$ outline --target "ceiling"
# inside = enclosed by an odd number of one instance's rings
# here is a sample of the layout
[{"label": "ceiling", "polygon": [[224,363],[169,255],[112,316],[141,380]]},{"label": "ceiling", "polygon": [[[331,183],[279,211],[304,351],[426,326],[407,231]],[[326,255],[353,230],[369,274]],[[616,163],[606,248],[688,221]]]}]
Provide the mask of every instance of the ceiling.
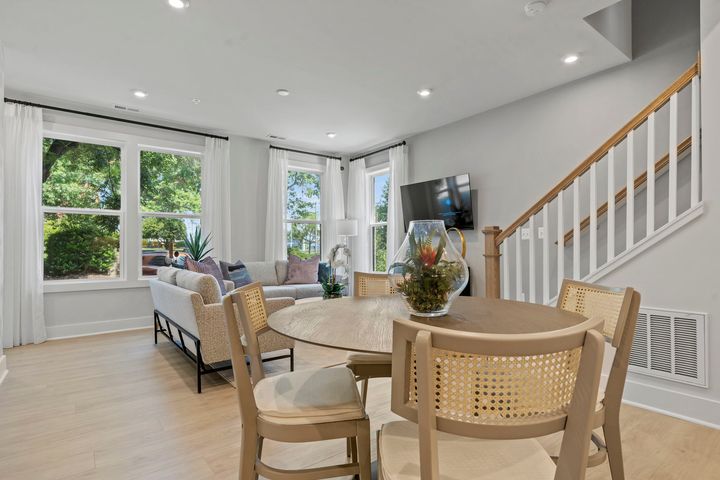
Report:
[{"label": "ceiling", "polygon": [[[63,0],[1,0],[0,5],[0,39],[5,45],[7,93],[32,99],[47,99],[101,111],[119,104],[141,109],[134,116],[142,120],[152,119],[219,132],[267,139],[268,133],[288,138],[286,144],[347,154],[446,124],[628,61],[627,57],[582,19],[618,0],[553,0],[543,14],[529,19],[522,10],[527,0],[191,0],[191,8],[181,11],[170,8],[165,0]],[[564,54],[579,52],[582,59],[574,65],[562,64]],[[415,92],[424,86],[434,89],[430,98],[420,98]],[[130,90],[145,89],[150,95],[139,101]],[[285,98],[274,93],[282,87],[292,92]],[[334,140],[325,136],[328,131],[338,132]]]}]

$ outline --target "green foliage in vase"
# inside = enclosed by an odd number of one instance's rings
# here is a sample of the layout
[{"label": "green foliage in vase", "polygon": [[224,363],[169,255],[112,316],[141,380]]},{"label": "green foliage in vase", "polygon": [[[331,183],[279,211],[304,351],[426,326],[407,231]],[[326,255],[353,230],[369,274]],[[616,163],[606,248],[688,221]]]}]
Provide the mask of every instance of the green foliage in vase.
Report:
[{"label": "green foliage in vase", "polygon": [[446,246],[444,237],[440,237],[437,248],[433,248],[433,238],[439,232],[433,231],[429,235],[416,237],[412,234],[408,236],[409,248],[404,262],[396,263],[391,266],[391,271],[403,275],[403,280],[397,284],[398,290],[405,298],[408,303],[415,311],[426,313],[440,310],[447,304],[449,296],[456,286],[456,282],[461,277],[463,268],[460,262],[443,260],[443,254]]},{"label": "green foliage in vase", "polygon": [[323,299],[340,298],[346,286],[341,283],[337,283],[335,274],[331,274],[326,281],[321,283],[324,292]]},{"label": "green foliage in vase", "polygon": [[199,226],[193,233],[186,234],[184,242],[187,254],[193,260],[199,262],[208,256],[208,254],[214,249],[208,248],[211,237],[209,233],[204,239],[202,235],[202,230]]}]

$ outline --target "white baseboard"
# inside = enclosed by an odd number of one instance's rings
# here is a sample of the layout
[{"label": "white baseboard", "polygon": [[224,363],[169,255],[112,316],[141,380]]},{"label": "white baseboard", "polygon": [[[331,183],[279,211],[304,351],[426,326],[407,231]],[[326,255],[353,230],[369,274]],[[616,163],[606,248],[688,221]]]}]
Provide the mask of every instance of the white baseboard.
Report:
[{"label": "white baseboard", "polygon": [[4,355],[0,355],[0,385],[1,385],[8,374],[8,372],[6,360],[7,357]]},{"label": "white baseboard", "polygon": [[109,333],[153,327],[153,316],[145,316],[139,317],[102,321],[50,326],[46,326],[48,340],[54,340]]},{"label": "white baseboard", "polygon": [[623,403],[697,424],[720,430],[720,401],[697,396],[690,393],[681,392],[628,379],[625,387]]}]

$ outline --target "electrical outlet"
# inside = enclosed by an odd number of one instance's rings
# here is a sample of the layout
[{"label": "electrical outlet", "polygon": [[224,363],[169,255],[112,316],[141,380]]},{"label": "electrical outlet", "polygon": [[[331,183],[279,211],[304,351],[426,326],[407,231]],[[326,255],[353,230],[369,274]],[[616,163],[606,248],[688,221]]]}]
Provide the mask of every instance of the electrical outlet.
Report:
[{"label": "electrical outlet", "polygon": [[538,238],[540,239],[544,239],[545,236],[544,227],[538,227]]},{"label": "electrical outlet", "polygon": [[522,228],[521,231],[521,239],[524,240],[529,240],[530,238],[530,229],[528,228]]}]

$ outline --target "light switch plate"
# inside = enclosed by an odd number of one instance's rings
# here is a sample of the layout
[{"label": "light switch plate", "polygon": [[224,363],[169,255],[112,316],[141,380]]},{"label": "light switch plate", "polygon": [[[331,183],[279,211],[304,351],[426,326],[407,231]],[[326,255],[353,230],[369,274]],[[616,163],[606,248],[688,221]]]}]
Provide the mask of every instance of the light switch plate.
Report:
[{"label": "light switch plate", "polygon": [[538,238],[540,239],[544,239],[545,236],[544,227],[538,227]]},{"label": "light switch plate", "polygon": [[521,231],[521,239],[524,240],[529,240],[530,238],[530,229],[528,228],[522,228]]}]

